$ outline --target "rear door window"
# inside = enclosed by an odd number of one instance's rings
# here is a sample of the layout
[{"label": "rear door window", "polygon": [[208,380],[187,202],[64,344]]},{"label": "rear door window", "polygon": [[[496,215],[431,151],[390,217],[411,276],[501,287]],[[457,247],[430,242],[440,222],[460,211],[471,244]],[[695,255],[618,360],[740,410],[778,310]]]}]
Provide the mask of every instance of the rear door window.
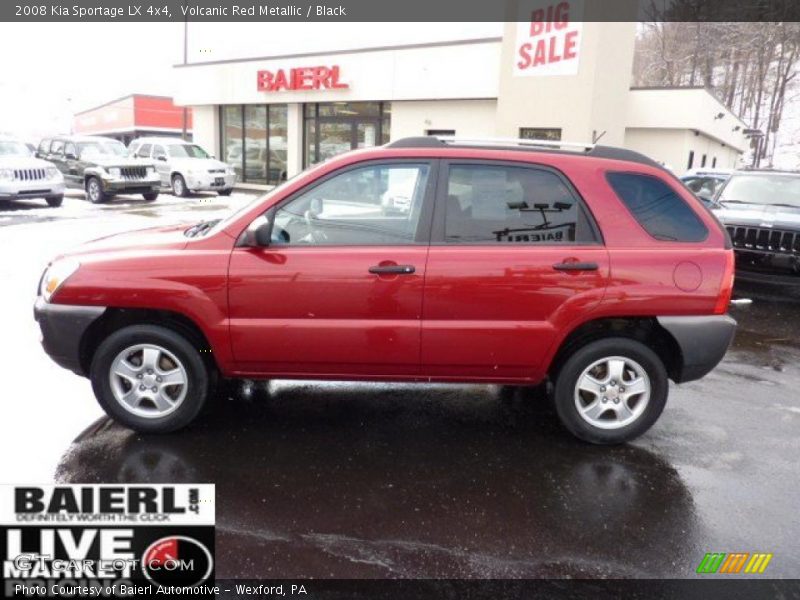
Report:
[{"label": "rear door window", "polygon": [[541,245],[597,242],[597,238],[581,204],[562,179],[555,173],[544,169],[518,166],[479,164],[450,164],[445,198],[444,241],[449,244],[502,244]]},{"label": "rear door window", "polygon": [[708,234],[707,228],[690,206],[673,189],[660,179],[653,176],[634,173],[610,172],[607,176],[607,180],[619,198],[638,222],[653,238],[663,241],[696,242],[705,240]]}]

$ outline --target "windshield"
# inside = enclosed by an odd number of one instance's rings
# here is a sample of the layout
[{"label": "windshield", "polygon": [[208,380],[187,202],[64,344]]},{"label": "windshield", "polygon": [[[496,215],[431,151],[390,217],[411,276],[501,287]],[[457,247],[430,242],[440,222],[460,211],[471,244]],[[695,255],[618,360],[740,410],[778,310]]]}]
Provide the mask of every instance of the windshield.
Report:
[{"label": "windshield", "polygon": [[0,156],[19,156],[26,157],[32,155],[25,144],[19,142],[7,140],[0,140]]},{"label": "windshield", "polygon": [[100,141],[82,142],[77,144],[79,156],[84,157],[100,156],[121,157],[126,157],[128,153],[124,145],[120,142],[112,140]]},{"label": "windshield", "polygon": [[179,158],[183,158],[187,157],[192,158],[209,158],[208,153],[199,146],[192,144],[174,144],[168,146],[168,152],[171,157]]},{"label": "windshield", "polygon": [[719,198],[720,202],[746,203],[763,205],[778,204],[790,205],[794,207],[800,208],[800,175],[786,174],[740,174],[732,177],[722,191]]}]

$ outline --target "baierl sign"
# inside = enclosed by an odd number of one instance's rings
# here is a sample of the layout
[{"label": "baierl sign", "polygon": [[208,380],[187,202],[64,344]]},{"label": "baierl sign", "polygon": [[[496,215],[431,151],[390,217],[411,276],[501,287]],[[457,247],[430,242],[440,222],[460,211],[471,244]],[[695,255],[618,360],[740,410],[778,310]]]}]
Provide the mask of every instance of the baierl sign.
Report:
[{"label": "baierl sign", "polygon": [[513,72],[514,76],[544,76],[575,75],[578,71],[580,54],[584,0],[565,0],[558,2],[543,0],[521,0],[519,15],[521,19],[517,24]]}]

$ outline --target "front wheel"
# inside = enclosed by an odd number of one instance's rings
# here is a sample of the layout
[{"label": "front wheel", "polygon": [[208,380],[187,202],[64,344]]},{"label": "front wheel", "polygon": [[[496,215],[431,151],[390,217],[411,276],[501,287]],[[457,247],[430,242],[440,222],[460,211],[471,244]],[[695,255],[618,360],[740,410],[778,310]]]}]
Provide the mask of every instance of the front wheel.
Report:
[{"label": "front wheel", "polygon": [[62,205],[63,201],[63,194],[58,196],[53,196],[45,198],[48,206],[53,207],[58,207]]},{"label": "front wheel", "polygon": [[172,184],[173,195],[180,197],[185,197],[189,194],[186,185],[185,180],[182,175],[178,174],[173,175],[171,182]]},{"label": "front wheel", "polygon": [[629,441],[643,434],[653,425],[663,410],[668,396],[668,377],[662,361],[650,348],[635,340],[624,338],[607,338],[590,343],[573,353],[560,370],[555,380],[554,399],[557,413],[564,426],[579,439],[597,444],[616,444]]},{"label": "front wheel", "polygon": [[86,194],[89,200],[94,204],[98,204],[106,202],[111,197],[103,191],[102,184],[99,178],[95,177],[90,177],[86,183]]},{"label": "front wheel", "polygon": [[203,408],[209,392],[209,372],[196,347],[180,334],[164,327],[147,325],[136,325],[123,328],[113,333],[100,344],[93,358],[90,372],[93,389],[99,403],[109,416],[125,426],[142,433],[163,433],[177,430],[189,424]]},{"label": "front wheel", "polygon": [[159,194],[158,192],[153,192],[149,193],[144,193],[143,196],[144,200],[148,202],[152,202],[156,200],[158,198]]}]

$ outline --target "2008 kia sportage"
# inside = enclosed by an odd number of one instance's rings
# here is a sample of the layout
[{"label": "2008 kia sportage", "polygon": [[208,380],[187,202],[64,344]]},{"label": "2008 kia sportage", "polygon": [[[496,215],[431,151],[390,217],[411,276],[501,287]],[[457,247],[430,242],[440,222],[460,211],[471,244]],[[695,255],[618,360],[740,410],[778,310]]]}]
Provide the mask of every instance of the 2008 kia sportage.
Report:
[{"label": "2008 kia sportage", "polygon": [[726,315],[733,284],[733,254],[726,233],[698,199],[652,160],[633,152],[608,147],[514,140],[458,140],[446,138],[407,138],[379,148],[351,152],[314,167],[224,220],[143,230],[99,239],[54,260],[43,275],[34,312],[42,331],[44,348],[57,363],[91,379],[98,401],[112,418],[140,432],[168,432],[185,426],[197,416],[220,377],[463,382],[535,384],[548,380],[560,420],[574,435],[593,443],[619,443],[643,434],[658,418],[666,402],[669,378],[678,383],[703,377],[722,359],[735,331],[735,321]]}]

